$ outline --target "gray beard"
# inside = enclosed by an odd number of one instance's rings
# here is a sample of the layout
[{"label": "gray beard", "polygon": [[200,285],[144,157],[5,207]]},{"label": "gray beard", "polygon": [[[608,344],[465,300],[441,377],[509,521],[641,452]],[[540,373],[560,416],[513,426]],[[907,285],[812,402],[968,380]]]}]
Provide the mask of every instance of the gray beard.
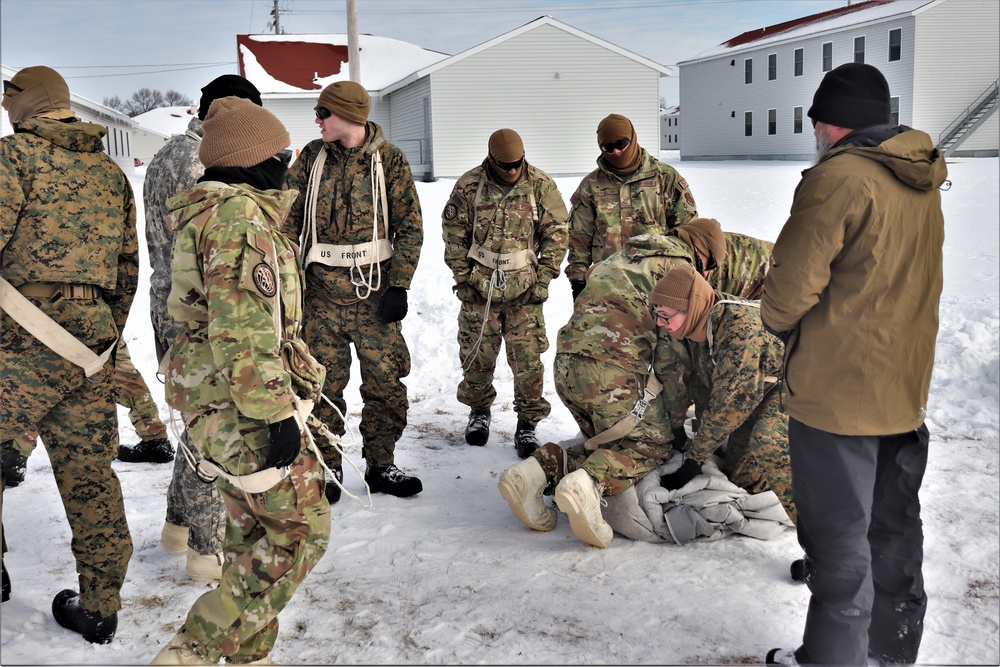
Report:
[{"label": "gray beard", "polygon": [[814,166],[820,162],[825,153],[829,151],[833,144],[830,141],[826,134],[822,134],[816,138],[816,150],[811,164]]}]

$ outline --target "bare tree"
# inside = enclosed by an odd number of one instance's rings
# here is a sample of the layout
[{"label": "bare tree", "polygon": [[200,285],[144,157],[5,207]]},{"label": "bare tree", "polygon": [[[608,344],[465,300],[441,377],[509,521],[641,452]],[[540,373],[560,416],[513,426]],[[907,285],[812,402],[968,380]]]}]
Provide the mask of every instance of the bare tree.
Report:
[{"label": "bare tree", "polygon": [[103,105],[105,106],[123,113],[126,113],[126,107],[124,102],[117,95],[110,97],[105,97],[103,100]]},{"label": "bare tree", "polygon": [[164,106],[164,101],[163,94],[158,90],[154,90],[147,88],[141,88],[133,94],[131,98],[125,102],[126,112],[131,118],[158,107]]},{"label": "bare tree", "polygon": [[173,89],[169,89],[166,93],[164,97],[165,106],[188,106],[192,104],[191,99],[179,92]]}]

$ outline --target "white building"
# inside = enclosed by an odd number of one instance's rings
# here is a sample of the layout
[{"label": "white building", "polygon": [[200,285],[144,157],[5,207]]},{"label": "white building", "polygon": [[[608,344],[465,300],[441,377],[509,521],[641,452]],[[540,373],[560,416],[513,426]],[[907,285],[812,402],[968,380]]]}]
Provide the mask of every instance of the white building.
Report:
[{"label": "white building", "polygon": [[[865,62],[879,68],[889,81],[894,122],[925,131],[946,153],[958,156],[997,156],[1000,145],[999,118],[995,113],[1000,62],[1000,4],[995,0],[870,0],[741,34],[694,58],[680,63],[680,102],[688,119],[680,142],[681,160],[756,159],[810,159],[815,145],[807,110],[824,73],[845,62]],[[966,130],[955,145],[949,142],[949,135]]]},{"label": "white building", "polygon": [[660,150],[679,150],[680,146],[680,106],[674,106],[660,110]]}]

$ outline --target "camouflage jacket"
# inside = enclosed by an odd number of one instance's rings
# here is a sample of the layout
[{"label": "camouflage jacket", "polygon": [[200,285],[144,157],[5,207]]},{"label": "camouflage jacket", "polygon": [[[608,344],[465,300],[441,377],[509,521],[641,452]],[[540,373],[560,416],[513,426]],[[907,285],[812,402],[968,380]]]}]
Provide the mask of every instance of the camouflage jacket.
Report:
[{"label": "camouflage jacket", "polygon": [[[283,234],[296,242],[302,233],[309,175],[320,149],[325,145],[327,154],[322,173],[316,212],[318,242],[339,245],[372,242],[373,226],[377,225],[380,238],[384,237],[382,217],[374,221],[371,172],[374,153],[379,151],[384,168],[389,209],[389,240],[393,247],[393,257],[382,262],[382,290],[388,286],[409,287],[419,259],[423,236],[421,208],[410,168],[404,153],[396,146],[386,141],[379,125],[368,121],[366,141],[360,147],[345,149],[338,143],[325,143],[320,139],[309,142],[289,169],[286,187],[300,192],[283,226]],[[350,277],[350,269],[313,263],[306,270],[310,288],[322,290],[338,303],[347,304],[359,301]]]},{"label": "camouflage jacket", "polygon": [[[273,190],[262,191],[243,185],[234,186],[208,181],[168,199],[170,222],[175,234],[171,289],[168,301],[168,314],[185,327],[176,339],[170,356],[165,391],[168,404],[189,416],[231,403],[246,417],[272,423],[291,416],[296,385],[285,357],[287,340],[304,349],[298,336],[302,319],[302,283],[295,245],[277,231],[298,192]],[[281,340],[276,330],[275,311],[280,299]]]},{"label": "camouflage jacket", "polygon": [[693,250],[676,236],[644,235],[627,240],[624,249],[594,267],[587,281],[587,286],[576,299],[570,321],[558,332],[557,352],[575,354],[599,360],[645,375],[652,362],[657,338],[657,329],[649,297],[655,284],[672,268],[693,261]]},{"label": "camouflage jacket", "polygon": [[784,346],[778,338],[765,330],[756,304],[745,305],[718,302],[735,297],[716,291],[716,305],[711,314],[708,326],[710,335],[704,344],[686,340],[693,367],[689,390],[700,420],[699,427],[689,453],[697,462],[703,462],[721,445],[724,440],[746,421],[761,402],[768,390],[778,391],[773,382],[765,382],[766,377],[778,378],[781,374]]},{"label": "camouflage jacket", "polygon": [[647,234],[666,234],[671,229],[697,217],[695,201],[687,183],[674,168],[654,158],[643,148],[641,165],[632,175],[622,178],[607,169],[602,159],[598,158],[598,168],[584,177],[571,199],[569,229],[567,277],[572,280],[583,280],[589,267],[622,249],[626,240],[633,236]]},{"label": "camouflage jacket", "polygon": [[490,252],[504,254],[524,250],[530,251],[533,264],[523,269],[507,272],[507,287],[499,294],[494,294],[493,300],[504,301],[521,295],[536,282],[546,285],[558,275],[566,252],[567,234],[567,212],[563,198],[552,178],[543,171],[525,162],[525,174],[512,186],[503,186],[488,176],[490,170],[485,162],[465,174],[456,182],[442,215],[445,262],[453,272],[456,283],[469,282],[484,296],[488,293],[492,269],[468,257],[473,242]]},{"label": "camouflage jacket", "polygon": [[0,138],[0,274],[15,287],[26,283],[43,282],[95,285],[103,290],[103,300],[110,308],[108,322],[97,325],[99,340],[114,339],[112,323],[122,332],[138,283],[138,253],[135,203],[132,188],[125,174],[104,151],[102,140],[108,130],[87,122],[65,122],[36,118],[19,122],[15,134]]},{"label": "camouflage jacket", "polygon": [[770,268],[773,243],[736,233],[724,232],[727,248],[726,256],[719,264],[718,268],[709,273],[707,280],[713,287],[719,291],[749,299],[759,300],[763,289],[764,280]]},{"label": "camouflage jacket", "polygon": [[189,122],[186,133],[173,136],[155,153],[146,170],[143,192],[145,216],[145,234],[152,273],[150,279],[150,313],[154,333],[162,349],[167,349],[173,342],[182,327],[167,314],[167,298],[170,290],[171,278],[170,268],[173,243],[173,235],[167,222],[167,199],[195,186],[204,169],[198,154],[203,133],[202,121],[195,117]]}]

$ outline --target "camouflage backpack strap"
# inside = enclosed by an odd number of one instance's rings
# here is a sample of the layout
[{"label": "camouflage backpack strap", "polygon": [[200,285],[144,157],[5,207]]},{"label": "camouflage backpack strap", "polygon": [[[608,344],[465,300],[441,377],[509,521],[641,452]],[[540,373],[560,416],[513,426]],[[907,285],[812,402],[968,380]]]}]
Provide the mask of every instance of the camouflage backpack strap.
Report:
[{"label": "camouflage backpack strap", "polygon": [[602,445],[619,440],[629,434],[642,419],[651,402],[662,392],[662,385],[650,368],[647,381],[643,391],[643,397],[637,400],[636,404],[628,414],[611,427],[587,440],[585,444],[586,451],[594,451]]}]

